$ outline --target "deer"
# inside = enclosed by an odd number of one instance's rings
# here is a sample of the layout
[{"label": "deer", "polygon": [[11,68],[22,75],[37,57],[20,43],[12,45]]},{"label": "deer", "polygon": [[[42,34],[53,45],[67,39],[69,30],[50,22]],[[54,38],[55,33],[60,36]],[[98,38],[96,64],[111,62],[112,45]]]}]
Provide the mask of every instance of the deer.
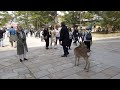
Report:
[{"label": "deer", "polygon": [[[83,68],[87,71],[85,72],[89,72],[90,64],[90,63],[88,59],[90,55],[88,55],[88,50],[85,44],[83,43],[85,42],[80,42],[80,45],[74,49],[75,61],[75,66],[79,66],[79,61],[82,56],[86,62],[85,68]],[[78,64],[77,62],[78,60]],[[91,53],[90,52],[90,54],[91,54]]]}]

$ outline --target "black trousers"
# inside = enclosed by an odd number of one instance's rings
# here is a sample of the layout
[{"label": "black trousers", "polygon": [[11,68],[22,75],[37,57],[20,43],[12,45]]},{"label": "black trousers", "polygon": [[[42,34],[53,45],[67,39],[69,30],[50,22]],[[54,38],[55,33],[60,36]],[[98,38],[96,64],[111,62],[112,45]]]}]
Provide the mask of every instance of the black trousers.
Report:
[{"label": "black trousers", "polygon": [[28,33],[26,33],[27,38],[28,37]]},{"label": "black trousers", "polygon": [[29,34],[31,35],[32,38],[33,33]]},{"label": "black trousers", "polygon": [[84,41],[84,42],[87,47],[87,49],[91,50],[90,49],[90,41]]},{"label": "black trousers", "polygon": [[58,42],[60,37],[56,37],[56,44],[57,46],[57,42]]},{"label": "black trousers", "polygon": [[78,37],[74,37],[74,41],[75,39],[74,43],[77,43],[78,40],[79,43]]},{"label": "black trousers", "polygon": [[65,55],[69,54],[68,49],[68,47],[67,46],[63,46],[64,55]]},{"label": "black trousers", "polygon": [[69,39],[69,47],[68,45],[69,49],[70,49],[72,41],[72,39]]},{"label": "black trousers", "polygon": [[45,40],[46,44],[46,48],[50,47],[49,46],[49,38],[48,38],[46,39]]}]

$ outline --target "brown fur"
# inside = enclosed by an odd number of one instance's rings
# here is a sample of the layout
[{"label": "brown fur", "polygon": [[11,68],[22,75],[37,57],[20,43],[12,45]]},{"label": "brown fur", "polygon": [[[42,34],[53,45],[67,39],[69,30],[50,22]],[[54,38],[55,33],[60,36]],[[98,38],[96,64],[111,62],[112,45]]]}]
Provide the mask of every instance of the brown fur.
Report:
[{"label": "brown fur", "polygon": [[[75,67],[77,65],[78,67],[79,63],[79,60],[82,56],[86,62],[85,68],[83,69],[87,69],[85,70],[89,71],[90,63],[88,59],[89,56],[87,55],[88,49],[87,49],[85,44],[82,42],[80,42],[80,45],[74,49],[75,61]],[[78,64],[77,62],[78,60]]]}]

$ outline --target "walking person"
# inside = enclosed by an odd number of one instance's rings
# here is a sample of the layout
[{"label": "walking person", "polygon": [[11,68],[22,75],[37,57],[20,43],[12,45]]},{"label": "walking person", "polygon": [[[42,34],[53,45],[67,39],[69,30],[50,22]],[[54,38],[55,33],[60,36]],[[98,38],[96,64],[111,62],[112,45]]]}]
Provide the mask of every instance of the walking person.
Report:
[{"label": "walking person", "polygon": [[28,37],[28,35],[29,31],[27,29],[26,31],[26,37]]},{"label": "walking person", "polygon": [[34,31],[35,38],[39,37],[38,36],[37,31]]},{"label": "walking person", "polygon": [[77,44],[78,41],[79,43],[79,33],[77,27],[78,26],[74,26],[73,36],[74,38],[74,44],[78,45]]},{"label": "walking person", "polygon": [[92,31],[93,24],[91,23],[89,27],[89,30]]},{"label": "walking person", "polygon": [[60,35],[60,39],[59,42],[60,40],[60,45],[64,46],[63,47],[64,55],[60,56],[63,57],[67,57],[68,53],[69,54],[68,50],[69,40],[69,32],[67,27],[63,21],[61,24],[62,29],[61,27]]},{"label": "walking person", "polygon": [[87,30],[85,29],[83,38],[84,40],[85,45],[87,46],[88,52],[92,51],[90,49],[90,43],[92,40],[91,30]]},{"label": "walking person", "polygon": [[38,36],[40,39],[40,30],[38,30]]},{"label": "walking person", "polygon": [[24,31],[26,35],[26,37],[28,37],[28,31],[26,27]]},{"label": "walking person", "polygon": [[32,28],[30,31],[30,35],[32,38],[33,33]]},{"label": "walking person", "polygon": [[17,29],[17,54],[19,57],[20,62],[23,62],[23,60],[29,60],[26,58],[26,54],[28,51],[26,40],[26,36],[24,31],[22,27],[20,26],[18,26]]},{"label": "walking person", "polygon": [[9,28],[9,33],[10,37],[9,35],[9,40],[11,44],[12,47],[16,47],[16,43],[17,39],[16,35],[16,31],[13,27],[12,25],[10,29]]},{"label": "walking person", "polygon": [[71,29],[72,28],[67,29],[69,30],[69,44],[68,49],[71,50],[71,46],[73,37],[73,33]]},{"label": "walking person", "polygon": [[48,48],[49,46],[49,38],[50,34],[49,36],[49,31],[47,27],[45,27],[43,33],[44,39],[46,43],[46,49],[50,49]]},{"label": "walking person", "polygon": [[78,40],[83,42],[83,38],[82,27],[80,27],[79,34],[79,39],[81,40]]},{"label": "walking person", "polygon": [[36,37],[40,38],[40,30],[36,31],[35,37]]},{"label": "walking person", "polygon": [[43,30],[41,30],[40,33],[41,43],[44,39],[43,38]]},{"label": "walking person", "polygon": [[7,31],[0,29],[0,47],[4,47],[4,41],[3,41],[5,37],[4,38],[4,33]]},{"label": "walking person", "polygon": [[57,49],[57,44],[60,38],[60,31],[58,27],[58,25],[55,26],[56,39],[56,47]]},{"label": "walking person", "polygon": [[56,34],[55,30],[51,30],[51,47],[52,49],[52,44],[54,44],[54,49],[58,48],[56,46]]},{"label": "walking person", "polygon": [[[54,36],[55,38],[54,27],[52,26],[50,27],[49,28],[49,38],[50,44],[50,48],[52,48],[52,44],[55,42],[54,38],[55,40]],[[55,44],[54,43],[54,45],[55,45]]]}]

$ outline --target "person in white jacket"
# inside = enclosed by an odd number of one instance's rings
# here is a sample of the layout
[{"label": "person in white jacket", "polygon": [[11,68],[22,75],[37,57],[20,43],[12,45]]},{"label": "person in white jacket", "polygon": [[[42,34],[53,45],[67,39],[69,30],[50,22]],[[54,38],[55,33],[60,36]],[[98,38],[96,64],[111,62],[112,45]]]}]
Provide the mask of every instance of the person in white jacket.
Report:
[{"label": "person in white jacket", "polygon": [[60,37],[60,30],[56,24],[55,28],[56,38],[56,49],[57,47],[57,42],[59,41]]},{"label": "person in white jacket", "polygon": [[41,43],[44,39],[43,34],[43,30],[41,30],[40,33]]},{"label": "person in white jacket", "polygon": [[55,50],[56,48],[56,33],[54,29],[52,30],[51,31],[51,40],[50,47],[52,48],[53,43],[55,45],[53,46]]}]

